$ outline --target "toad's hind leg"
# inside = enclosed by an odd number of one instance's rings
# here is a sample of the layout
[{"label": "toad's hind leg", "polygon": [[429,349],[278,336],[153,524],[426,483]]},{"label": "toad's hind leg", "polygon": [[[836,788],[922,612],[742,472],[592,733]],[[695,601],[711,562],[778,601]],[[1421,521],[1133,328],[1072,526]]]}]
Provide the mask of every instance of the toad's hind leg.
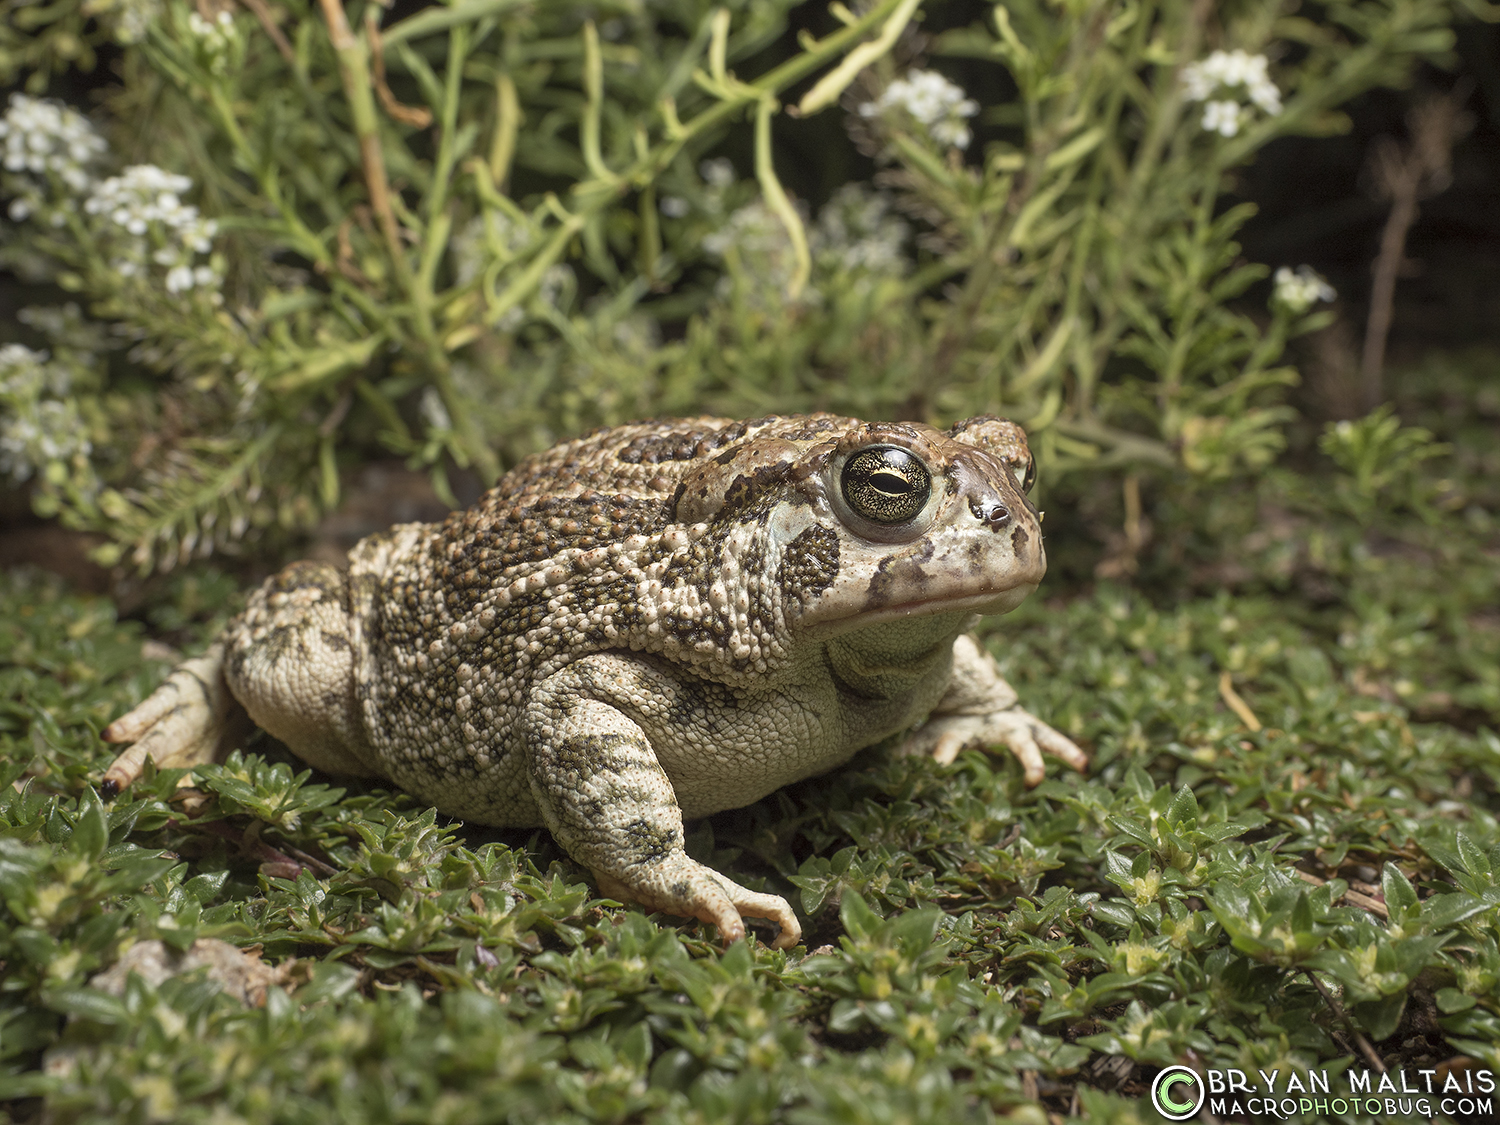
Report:
[{"label": "toad's hind leg", "polygon": [[105,776],[106,788],[120,789],[138,777],[148,755],[161,767],[190,766],[216,759],[237,715],[245,714],[310,765],[337,775],[378,776],[363,730],[356,687],[355,656],[343,573],[325,564],[305,562],[291,565],[265,583],[204,656],[179,666],[153,696],[104,731],[105,740],[136,743],[117,759]]}]

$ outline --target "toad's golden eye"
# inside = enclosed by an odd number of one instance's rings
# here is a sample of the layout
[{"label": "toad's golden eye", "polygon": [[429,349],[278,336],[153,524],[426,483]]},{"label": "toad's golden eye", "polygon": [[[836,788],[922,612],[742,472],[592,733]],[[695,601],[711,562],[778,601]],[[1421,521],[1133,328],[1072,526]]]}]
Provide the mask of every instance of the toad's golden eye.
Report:
[{"label": "toad's golden eye", "polygon": [[845,501],[858,515],[877,523],[891,525],[903,523],[912,519],[922,511],[931,495],[931,475],[923,462],[903,448],[888,446],[866,448],[848,459],[841,474],[841,487]]}]

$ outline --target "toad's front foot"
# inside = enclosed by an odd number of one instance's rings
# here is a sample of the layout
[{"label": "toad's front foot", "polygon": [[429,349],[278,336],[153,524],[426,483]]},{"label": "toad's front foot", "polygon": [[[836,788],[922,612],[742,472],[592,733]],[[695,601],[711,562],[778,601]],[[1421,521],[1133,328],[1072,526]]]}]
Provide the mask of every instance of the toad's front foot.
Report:
[{"label": "toad's front foot", "polygon": [[904,753],[929,755],[942,764],[951,763],[964,748],[1005,744],[1022,765],[1026,786],[1039,785],[1045,775],[1043,753],[1052,755],[1082,773],[1090,762],[1086,753],[1066,736],[1017,705],[1017,695],[1001,675],[993,658],[968,634],[955,640],[950,686],[926,723],[910,735],[903,747]]},{"label": "toad's front foot", "polygon": [[1027,787],[1037,786],[1045,777],[1043,753],[1056,757],[1080,773],[1088,768],[1088,755],[1070,739],[1017,705],[1007,709],[986,714],[935,716],[910,736],[905,747],[907,753],[928,754],[942,764],[952,763],[964,748],[1002,744],[1007,746],[1022,766]]}]

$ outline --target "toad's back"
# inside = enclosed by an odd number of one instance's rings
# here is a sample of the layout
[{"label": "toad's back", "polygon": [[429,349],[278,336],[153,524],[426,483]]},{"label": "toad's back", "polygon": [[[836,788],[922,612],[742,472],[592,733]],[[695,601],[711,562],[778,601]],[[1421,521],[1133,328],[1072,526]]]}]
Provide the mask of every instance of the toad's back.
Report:
[{"label": "toad's back", "polygon": [[[472,507],[437,524],[410,524],[364,540],[350,552],[349,590],[356,687],[369,767],[445,808],[491,824],[538,824],[516,732],[532,683],[592,653],[624,648],[692,665],[697,677],[754,695],[787,661],[787,646],[768,643],[785,624],[781,595],[788,585],[815,590],[819,562],[802,547],[737,551],[746,529],[764,530],[776,505],[788,502],[786,480],[754,479],[730,470],[748,457],[752,470],[781,465],[845,431],[852,421],[827,414],[740,422],[709,417],[604,429],[523,461]],[[700,507],[706,477],[740,482],[732,504],[686,526],[675,515],[691,483]],[[731,573],[745,579],[742,598],[716,594]],[[757,641],[735,658],[728,649],[736,635]],[[836,563],[824,551],[824,570]]]}]

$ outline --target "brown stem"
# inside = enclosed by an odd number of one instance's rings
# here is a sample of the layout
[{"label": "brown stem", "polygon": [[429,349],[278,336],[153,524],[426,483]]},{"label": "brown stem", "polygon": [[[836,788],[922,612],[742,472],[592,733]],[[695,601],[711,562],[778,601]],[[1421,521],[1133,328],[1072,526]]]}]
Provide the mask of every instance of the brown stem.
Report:
[{"label": "brown stem", "polygon": [[1414,156],[1403,154],[1398,172],[1390,178],[1389,186],[1392,196],[1392,207],[1384,228],[1375,264],[1370,307],[1360,367],[1361,402],[1366,411],[1373,410],[1383,400],[1382,377],[1385,353],[1392,317],[1396,280],[1404,254],[1407,236],[1418,215],[1418,198],[1422,171]]},{"label": "brown stem", "polygon": [[1387,1067],[1375,1049],[1354,1024],[1339,1002],[1310,969],[1303,969],[1304,973],[1315,986],[1328,1004],[1336,1018],[1343,1023],[1372,1067],[1382,1074],[1387,1073]]},{"label": "brown stem", "polygon": [[406,260],[398,224],[391,205],[389,185],[384,163],[366,63],[367,57],[364,45],[352,32],[340,0],[320,0],[332,43],[337,55],[359,145],[362,166],[372,209],[380,226],[398,278],[407,272]]},{"label": "brown stem", "polygon": [[1418,201],[1443,190],[1449,184],[1453,145],[1468,127],[1461,109],[1473,87],[1464,80],[1446,95],[1426,98],[1407,115],[1410,142],[1402,147],[1387,139],[1378,140],[1373,153],[1373,169],[1379,190],[1391,205],[1374,268],[1371,303],[1360,369],[1361,391],[1365,410],[1372,410],[1383,400],[1382,373],[1393,308],[1395,286],[1410,229],[1418,217]]},{"label": "brown stem", "polygon": [[367,9],[365,15],[366,36],[370,46],[372,68],[376,94],[382,106],[391,117],[401,123],[420,129],[428,127],[433,121],[432,111],[424,107],[412,107],[401,104],[388,87],[383,56],[383,46],[379,30],[378,20],[373,9]]},{"label": "brown stem", "polygon": [[274,20],[266,0],[240,0],[256,17],[287,63],[295,63],[295,53],[289,41]]}]

